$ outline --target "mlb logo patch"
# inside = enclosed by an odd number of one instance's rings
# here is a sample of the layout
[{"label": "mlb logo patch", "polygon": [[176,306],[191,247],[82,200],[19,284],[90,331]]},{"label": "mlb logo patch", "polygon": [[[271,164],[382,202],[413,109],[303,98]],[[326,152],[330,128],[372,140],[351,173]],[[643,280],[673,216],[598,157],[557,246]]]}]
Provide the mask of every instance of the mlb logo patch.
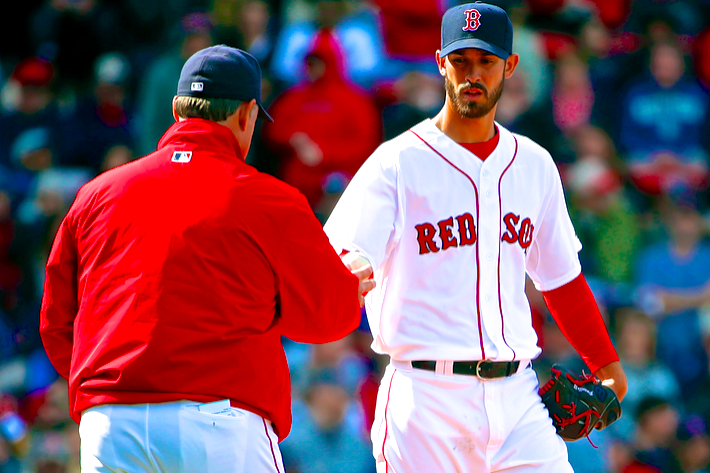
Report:
[{"label": "mlb logo patch", "polygon": [[204,84],[201,82],[192,82],[191,85],[191,91],[203,91]]},{"label": "mlb logo patch", "polygon": [[181,163],[187,163],[191,161],[192,157],[192,152],[190,151],[177,151],[173,153],[171,160],[172,162]]}]

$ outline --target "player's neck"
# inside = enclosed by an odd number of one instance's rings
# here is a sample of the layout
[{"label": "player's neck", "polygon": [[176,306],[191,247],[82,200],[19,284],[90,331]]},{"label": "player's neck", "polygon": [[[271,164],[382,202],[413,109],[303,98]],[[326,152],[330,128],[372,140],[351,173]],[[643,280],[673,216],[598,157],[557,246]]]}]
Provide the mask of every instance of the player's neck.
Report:
[{"label": "player's neck", "polygon": [[435,126],[451,139],[459,143],[469,143],[484,142],[493,138],[495,131],[494,125],[495,113],[497,106],[492,109],[490,113],[480,118],[462,118],[447,101],[442,109],[432,120]]}]

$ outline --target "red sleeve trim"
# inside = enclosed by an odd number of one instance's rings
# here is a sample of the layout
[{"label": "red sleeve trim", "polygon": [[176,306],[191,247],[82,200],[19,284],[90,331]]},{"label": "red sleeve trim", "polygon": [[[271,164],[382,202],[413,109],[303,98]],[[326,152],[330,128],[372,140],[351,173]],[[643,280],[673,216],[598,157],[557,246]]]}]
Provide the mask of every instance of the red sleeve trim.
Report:
[{"label": "red sleeve trim", "polygon": [[581,273],[576,279],[556,289],[542,293],[549,310],[563,333],[580,355],[591,371],[595,373],[601,368],[619,359],[610,339],[608,332],[593,295],[583,275]]}]

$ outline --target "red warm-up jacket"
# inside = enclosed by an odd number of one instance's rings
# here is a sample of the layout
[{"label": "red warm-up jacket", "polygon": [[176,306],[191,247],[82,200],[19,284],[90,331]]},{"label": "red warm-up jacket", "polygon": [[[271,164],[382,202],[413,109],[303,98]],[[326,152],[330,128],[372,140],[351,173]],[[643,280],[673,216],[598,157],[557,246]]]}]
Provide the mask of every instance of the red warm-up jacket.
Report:
[{"label": "red warm-up jacket", "polygon": [[282,334],[298,342],[320,343],[338,340],[356,328],[360,319],[357,278],[346,269],[329,243],[305,198],[291,187],[245,164],[236,139],[229,129],[209,120],[191,119],[174,124],[160,140],[157,152],[102,174],[82,188],[59,229],[47,264],[40,330],[46,352],[58,372],[69,380],[71,415],[77,421],[90,406],[113,403],[130,404],[188,400],[204,403],[229,398],[233,404],[271,419],[281,440],[287,436],[291,425],[289,372],[281,341]]}]

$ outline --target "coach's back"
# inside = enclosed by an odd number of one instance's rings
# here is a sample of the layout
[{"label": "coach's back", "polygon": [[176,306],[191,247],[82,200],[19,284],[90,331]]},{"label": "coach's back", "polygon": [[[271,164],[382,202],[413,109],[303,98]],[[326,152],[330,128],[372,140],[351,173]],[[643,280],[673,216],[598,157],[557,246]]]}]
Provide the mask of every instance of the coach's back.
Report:
[{"label": "coach's back", "polygon": [[[203,403],[228,398],[233,406],[242,407],[272,420],[281,439],[290,430],[290,405],[288,368],[281,344],[281,334],[302,342],[323,342],[342,337],[357,327],[357,299],[338,297],[341,291],[354,291],[357,282],[330,247],[304,197],[289,186],[245,164],[236,140],[228,128],[206,119],[188,119],[174,124],[161,140],[155,153],[100,175],[80,190],[57,236],[62,248],[48,264],[48,283],[55,277],[76,278],[78,294],[49,292],[54,305],[42,310],[65,311],[68,324],[72,303],[80,302],[73,325],[73,350],[71,361],[52,358],[51,343],[67,343],[54,332],[44,331],[43,338],[55,366],[66,366],[69,375],[72,416],[78,421],[82,411],[94,405],[109,403],[128,404],[172,401],[186,399]],[[76,276],[67,262],[75,258]],[[327,270],[329,278],[318,279],[321,270]]]}]

